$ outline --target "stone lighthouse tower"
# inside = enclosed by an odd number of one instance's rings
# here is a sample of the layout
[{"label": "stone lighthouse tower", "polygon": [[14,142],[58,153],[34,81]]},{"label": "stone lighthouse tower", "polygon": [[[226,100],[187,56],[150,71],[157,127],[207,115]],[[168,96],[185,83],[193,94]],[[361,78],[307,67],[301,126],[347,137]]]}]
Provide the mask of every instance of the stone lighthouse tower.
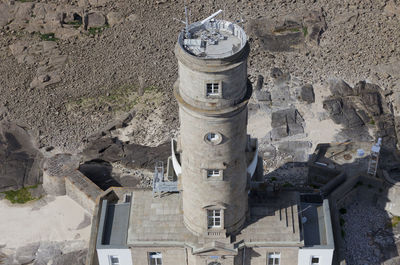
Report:
[{"label": "stone lighthouse tower", "polygon": [[179,77],[174,86],[174,93],[179,105],[180,131],[179,145],[181,174],[183,213],[185,226],[195,235],[207,238],[220,238],[237,233],[244,224],[248,210],[248,189],[249,177],[255,171],[248,168],[253,167],[249,161],[249,138],[247,134],[247,103],[251,93],[251,88],[248,84],[247,75],[247,60],[249,52],[249,47],[244,30],[236,24],[227,21],[214,19],[218,12],[209,18],[189,25],[179,36],[175,51],[179,67]]}]

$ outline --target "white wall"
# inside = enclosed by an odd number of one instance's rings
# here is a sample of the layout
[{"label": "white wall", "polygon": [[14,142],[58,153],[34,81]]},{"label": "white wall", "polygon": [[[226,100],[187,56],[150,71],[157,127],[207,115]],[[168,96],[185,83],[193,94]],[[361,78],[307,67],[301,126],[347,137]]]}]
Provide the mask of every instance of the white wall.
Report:
[{"label": "white wall", "polygon": [[118,256],[120,265],[132,265],[132,256],[130,251],[127,247],[127,249],[97,249],[98,258],[99,262],[99,265],[111,265],[109,256]]},{"label": "white wall", "polygon": [[315,256],[319,257],[319,265],[331,265],[332,263],[333,253],[333,249],[324,249],[306,248],[302,248],[304,249],[299,249],[298,256],[298,265],[311,265],[311,256]]}]

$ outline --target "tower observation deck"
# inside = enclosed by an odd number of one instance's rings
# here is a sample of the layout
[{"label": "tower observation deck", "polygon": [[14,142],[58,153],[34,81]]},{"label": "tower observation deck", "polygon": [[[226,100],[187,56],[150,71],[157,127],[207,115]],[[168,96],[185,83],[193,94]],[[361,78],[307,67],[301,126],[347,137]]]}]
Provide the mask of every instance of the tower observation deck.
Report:
[{"label": "tower observation deck", "polygon": [[204,21],[196,22],[188,26],[187,29],[180,34],[178,42],[185,51],[192,55],[206,59],[219,59],[231,56],[241,50],[247,44],[247,37],[243,29],[236,24],[222,20],[210,19]]}]

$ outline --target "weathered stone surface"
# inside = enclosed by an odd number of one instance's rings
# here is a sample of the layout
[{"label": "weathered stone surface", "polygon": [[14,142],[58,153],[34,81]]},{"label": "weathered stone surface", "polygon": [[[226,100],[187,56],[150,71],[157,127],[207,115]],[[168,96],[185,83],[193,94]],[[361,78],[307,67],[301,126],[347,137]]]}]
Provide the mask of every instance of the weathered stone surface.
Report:
[{"label": "weathered stone surface", "polygon": [[110,26],[113,26],[122,22],[124,18],[122,14],[119,12],[111,11],[113,12],[108,13],[107,16],[107,21]]},{"label": "weathered stone surface", "polygon": [[38,243],[34,243],[18,248],[16,252],[16,260],[22,264],[27,264],[35,260],[37,251],[38,251],[40,244]]},{"label": "weathered stone surface", "polygon": [[300,99],[310,104],[315,102],[315,98],[313,86],[309,84],[302,86],[301,88]]},{"label": "weathered stone surface", "polygon": [[398,0],[396,4],[395,0],[389,0],[386,4],[384,8],[384,13],[388,16],[395,16],[400,17],[400,2],[399,4]]},{"label": "weathered stone surface", "polygon": [[34,146],[32,143],[32,139],[26,129],[14,123],[3,121],[0,124],[0,190],[14,189],[18,189],[27,185],[34,185],[40,183],[42,174],[41,169],[42,156]]},{"label": "weathered stone surface", "polygon": [[134,144],[125,143],[113,138],[106,137],[101,139],[93,140],[82,153],[82,160],[84,161],[101,160],[109,162],[119,162],[128,167],[133,168],[147,168],[153,170],[156,161],[162,161],[166,162],[171,151],[170,149],[171,145],[170,142],[165,143],[157,147],[151,147]]},{"label": "weathered stone surface", "polygon": [[330,116],[335,123],[344,125],[347,128],[356,128],[364,125],[363,121],[358,115],[354,108],[346,102],[345,102],[340,98],[334,98],[330,99],[324,100],[323,104],[323,108],[327,110]]},{"label": "weathered stone surface", "polygon": [[87,15],[87,28],[91,28],[100,27],[104,26],[106,24],[106,20],[105,17],[102,13],[98,12],[92,12]]},{"label": "weathered stone surface", "polygon": [[270,103],[271,99],[271,94],[267,91],[256,90],[253,92],[255,97],[258,101],[269,101]]},{"label": "weathered stone surface", "polygon": [[328,87],[332,94],[332,95],[337,96],[349,96],[354,94],[354,92],[353,90],[347,83],[340,79],[333,79],[328,81]]},{"label": "weathered stone surface", "polygon": [[4,3],[0,3],[0,28],[1,28],[6,25],[11,21],[11,11],[8,5]]},{"label": "weathered stone surface", "polygon": [[271,125],[273,128],[271,132],[271,140],[279,140],[285,137],[294,135],[299,134],[304,132],[304,129],[301,123],[305,120],[301,116],[296,109],[286,109],[284,110],[280,110],[272,113]]}]

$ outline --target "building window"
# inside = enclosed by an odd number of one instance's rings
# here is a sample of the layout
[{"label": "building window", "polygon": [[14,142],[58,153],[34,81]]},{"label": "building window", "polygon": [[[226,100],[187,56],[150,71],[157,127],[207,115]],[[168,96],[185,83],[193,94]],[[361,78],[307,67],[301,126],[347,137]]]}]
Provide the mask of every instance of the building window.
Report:
[{"label": "building window", "polygon": [[220,177],[221,173],[220,175],[220,170],[216,169],[211,169],[207,170],[207,177],[209,178],[216,177]]},{"label": "building window", "polygon": [[312,255],[311,261],[311,265],[319,265],[320,264],[319,261],[319,257],[313,256]]},{"label": "building window", "polygon": [[208,143],[212,145],[216,145],[222,142],[222,135],[220,133],[214,132],[210,132],[205,135],[204,140]]},{"label": "building window", "polygon": [[219,84],[220,83],[207,83],[206,86],[206,95],[209,96],[218,96],[219,94],[220,89]]},{"label": "building window", "polygon": [[281,256],[280,252],[270,252],[272,253],[268,253],[268,265],[280,265],[280,256]]},{"label": "building window", "polygon": [[159,252],[150,252],[149,255],[149,265],[162,265],[162,254]]},{"label": "building window", "polygon": [[119,258],[118,256],[109,256],[110,264],[111,265],[120,265]]},{"label": "building window", "polygon": [[209,229],[212,228],[221,227],[221,210],[207,210],[208,223],[208,227]]}]

